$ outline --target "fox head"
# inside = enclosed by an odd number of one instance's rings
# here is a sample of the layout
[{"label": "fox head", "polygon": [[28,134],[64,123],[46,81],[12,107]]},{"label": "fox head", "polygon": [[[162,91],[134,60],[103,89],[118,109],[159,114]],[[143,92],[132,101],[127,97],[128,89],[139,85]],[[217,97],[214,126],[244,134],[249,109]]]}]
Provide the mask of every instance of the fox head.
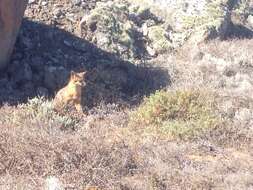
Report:
[{"label": "fox head", "polygon": [[73,71],[71,71],[70,78],[70,82],[74,83],[74,84],[82,86],[85,86],[86,84],[84,80],[86,73],[87,72],[82,72],[78,73]]}]

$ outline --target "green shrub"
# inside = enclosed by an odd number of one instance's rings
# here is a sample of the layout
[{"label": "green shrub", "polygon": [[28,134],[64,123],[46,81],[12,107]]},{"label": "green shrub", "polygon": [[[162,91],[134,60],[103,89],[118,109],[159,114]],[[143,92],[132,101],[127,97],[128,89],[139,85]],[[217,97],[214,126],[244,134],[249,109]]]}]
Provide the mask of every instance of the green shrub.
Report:
[{"label": "green shrub", "polygon": [[32,99],[28,100],[28,103],[24,104],[20,104],[16,110],[10,115],[8,116],[9,118],[10,123],[16,125],[23,126],[27,124],[36,126],[36,125],[48,127],[50,128],[54,126],[62,127],[67,128],[71,127],[72,129],[77,123],[77,121],[69,115],[61,115],[57,113],[53,110],[53,106],[51,101],[45,100],[45,99],[41,97],[37,97]]},{"label": "green shrub", "polygon": [[136,126],[141,126],[150,129],[150,127],[154,129],[160,133],[170,137],[193,137],[206,130],[217,125],[219,120],[215,113],[215,102],[212,96],[207,93],[193,90],[184,91],[168,92],[163,90],[161,91],[157,91],[156,93],[145,99],[141,106],[135,111],[131,115],[130,123]]}]

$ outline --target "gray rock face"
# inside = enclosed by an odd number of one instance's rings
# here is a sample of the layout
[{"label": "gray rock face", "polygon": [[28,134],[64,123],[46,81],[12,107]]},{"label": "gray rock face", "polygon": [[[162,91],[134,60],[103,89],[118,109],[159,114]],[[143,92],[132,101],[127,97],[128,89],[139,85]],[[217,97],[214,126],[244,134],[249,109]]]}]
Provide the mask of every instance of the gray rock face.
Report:
[{"label": "gray rock face", "polygon": [[6,66],[12,52],[18,32],[27,3],[27,0],[1,0],[0,3],[0,50],[1,48],[0,55],[0,69],[4,68]]},{"label": "gray rock face", "polygon": [[[142,4],[146,3],[146,6],[150,8],[152,13],[162,16],[165,22],[162,26],[167,32],[166,36],[170,39],[170,43],[166,46],[169,50],[171,46],[175,49],[183,45],[187,42],[194,44],[198,44],[211,39],[217,38],[224,39],[227,34],[231,24],[231,12],[229,8],[230,2],[229,0],[216,0],[214,1],[204,0],[144,0],[140,2],[138,6],[142,6]],[[138,1],[128,0],[134,3]]]}]

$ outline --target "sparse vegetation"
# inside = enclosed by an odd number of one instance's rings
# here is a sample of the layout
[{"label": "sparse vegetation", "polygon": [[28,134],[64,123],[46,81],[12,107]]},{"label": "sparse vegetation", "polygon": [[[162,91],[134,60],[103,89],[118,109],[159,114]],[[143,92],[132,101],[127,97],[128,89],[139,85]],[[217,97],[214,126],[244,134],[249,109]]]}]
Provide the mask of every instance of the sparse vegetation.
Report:
[{"label": "sparse vegetation", "polygon": [[78,122],[75,118],[69,114],[70,115],[61,115],[57,113],[53,110],[53,107],[52,102],[42,97],[36,97],[36,98],[28,100],[28,103],[18,105],[16,109],[9,113],[2,116],[0,120],[0,121],[2,125],[23,126],[29,125],[39,127],[53,128],[54,127],[66,129],[71,129],[75,128],[75,127]]}]

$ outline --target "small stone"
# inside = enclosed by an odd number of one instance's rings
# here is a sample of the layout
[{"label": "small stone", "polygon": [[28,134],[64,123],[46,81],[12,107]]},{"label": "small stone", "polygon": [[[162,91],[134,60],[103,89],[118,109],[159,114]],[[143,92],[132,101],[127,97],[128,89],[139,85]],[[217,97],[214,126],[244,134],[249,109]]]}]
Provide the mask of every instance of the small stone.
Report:
[{"label": "small stone", "polygon": [[42,6],[46,6],[48,3],[49,2],[43,1],[41,3]]},{"label": "small stone", "polygon": [[236,75],[237,73],[235,69],[228,67],[227,66],[223,72],[224,75],[228,77],[231,77]]},{"label": "small stone", "polygon": [[253,15],[249,15],[247,19],[247,21],[252,28],[253,28]]},{"label": "small stone", "polygon": [[81,5],[82,1],[80,0],[72,0],[72,4],[76,6],[77,6]]},{"label": "small stone", "polygon": [[29,0],[28,3],[28,4],[32,4],[35,3],[36,0]]},{"label": "small stone", "polygon": [[193,55],[193,60],[196,61],[201,61],[205,55],[203,52],[197,52],[197,53]]},{"label": "small stone", "polygon": [[150,56],[156,56],[156,51],[152,48],[149,46],[147,46],[146,49]]},{"label": "small stone", "polygon": [[144,23],[142,27],[143,36],[148,36],[148,28],[147,23]]},{"label": "small stone", "polygon": [[63,13],[61,9],[60,8],[56,8],[53,12],[53,15],[57,18],[58,18],[63,15]]},{"label": "small stone", "polygon": [[76,21],[75,14],[73,13],[68,13],[66,16],[66,17],[69,21],[74,22]]},{"label": "small stone", "polygon": [[46,186],[45,190],[64,190],[64,188],[60,180],[57,178],[53,176],[51,176],[47,178],[46,181]]}]

